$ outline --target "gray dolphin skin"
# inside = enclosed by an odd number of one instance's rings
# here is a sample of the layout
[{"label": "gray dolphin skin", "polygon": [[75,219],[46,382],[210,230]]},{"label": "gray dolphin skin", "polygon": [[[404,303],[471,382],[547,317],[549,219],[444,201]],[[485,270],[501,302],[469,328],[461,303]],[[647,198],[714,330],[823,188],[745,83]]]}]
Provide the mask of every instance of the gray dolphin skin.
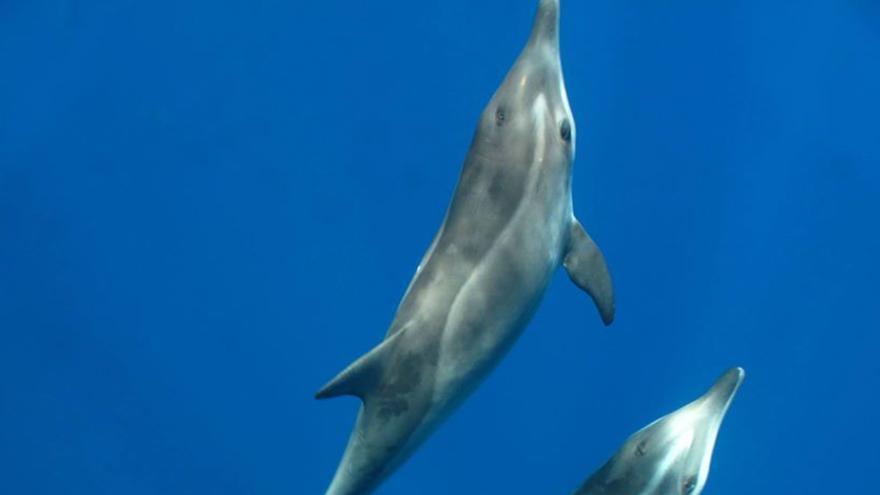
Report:
[{"label": "gray dolphin skin", "polygon": [[702,397],[670,414],[659,419],[632,435],[615,455],[601,468],[586,480],[573,495],[699,495],[704,487],[708,476],[713,451],[719,429],[732,400],[746,374],[742,368],[732,368],[724,373]]},{"label": "gray dolphin skin", "polygon": [[446,217],[411,281],[383,342],[344,370],[315,395],[320,399],[344,395],[358,396],[363,402],[344,455],[326,494],[346,495],[370,493],[412,454],[415,449],[449,416],[503,358],[527,325],[559,264],[564,265],[571,279],[591,296],[605,324],[610,324],[615,313],[611,280],[602,254],[572,214],[571,174],[575,148],[575,126],[568,102],[562,74],[558,43],[559,0],[541,0],[528,43],[481,115]]}]

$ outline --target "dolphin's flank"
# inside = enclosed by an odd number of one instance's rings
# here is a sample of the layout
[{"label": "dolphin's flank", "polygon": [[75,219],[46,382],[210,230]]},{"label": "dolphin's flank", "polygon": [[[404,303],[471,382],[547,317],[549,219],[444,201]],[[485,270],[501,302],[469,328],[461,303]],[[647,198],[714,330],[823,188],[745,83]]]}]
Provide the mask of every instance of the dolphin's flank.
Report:
[{"label": "dolphin's flank", "polygon": [[459,406],[508,352],[529,321],[556,269],[563,264],[572,280],[592,297],[606,325],[614,319],[614,298],[611,280],[602,253],[572,213],[571,176],[577,132],[566,94],[559,53],[559,0],[541,0],[528,43],[481,115],[446,217],[403,297],[384,341],[345,369],[317,393],[318,399],[353,394],[363,402],[344,454],[327,493],[331,495],[368,494],[380,484]]}]

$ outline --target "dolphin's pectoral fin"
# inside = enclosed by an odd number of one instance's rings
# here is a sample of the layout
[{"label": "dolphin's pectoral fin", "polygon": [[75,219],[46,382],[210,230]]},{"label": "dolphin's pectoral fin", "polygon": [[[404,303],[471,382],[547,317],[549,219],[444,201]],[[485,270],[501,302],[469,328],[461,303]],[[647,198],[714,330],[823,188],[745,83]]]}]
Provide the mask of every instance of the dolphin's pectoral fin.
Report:
[{"label": "dolphin's pectoral fin", "polygon": [[347,395],[355,396],[364,400],[366,395],[373,390],[381,378],[382,373],[389,354],[394,347],[395,338],[399,333],[387,339],[347,367],[315,394],[315,399],[324,399]]},{"label": "dolphin's pectoral fin", "polygon": [[579,287],[589,294],[596,306],[605,325],[609,325],[614,319],[615,308],[614,293],[611,278],[603,254],[578,221],[574,219],[572,223],[568,249],[565,255],[564,266],[571,280]]}]

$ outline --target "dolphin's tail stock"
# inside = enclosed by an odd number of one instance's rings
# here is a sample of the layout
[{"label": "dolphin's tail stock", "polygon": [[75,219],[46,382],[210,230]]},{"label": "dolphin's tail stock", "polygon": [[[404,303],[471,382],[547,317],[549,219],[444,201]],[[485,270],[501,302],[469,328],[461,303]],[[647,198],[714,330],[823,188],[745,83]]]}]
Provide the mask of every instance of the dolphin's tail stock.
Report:
[{"label": "dolphin's tail stock", "polygon": [[368,407],[369,399],[380,384],[388,361],[402,332],[398,332],[353,362],[317,392],[314,397],[319,400],[348,395],[358,397],[363,404],[342,458],[328,489],[325,495],[363,495],[369,493],[382,481],[389,471],[387,463],[382,456],[373,454],[368,440],[362,436],[369,422],[365,417],[364,407]]}]

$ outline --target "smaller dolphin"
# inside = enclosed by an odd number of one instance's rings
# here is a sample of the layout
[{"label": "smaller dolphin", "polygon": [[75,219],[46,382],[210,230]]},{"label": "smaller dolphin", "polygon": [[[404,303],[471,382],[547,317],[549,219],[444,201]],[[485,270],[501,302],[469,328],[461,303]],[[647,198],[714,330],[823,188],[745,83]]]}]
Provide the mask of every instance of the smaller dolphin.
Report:
[{"label": "smaller dolphin", "polygon": [[702,397],[672,413],[659,419],[632,435],[617,453],[583,483],[573,495],[699,495],[704,487],[708,476],[711,459],[718,431],[730,404],[744,377],[744,369],[737,367],[726,371]]}]

